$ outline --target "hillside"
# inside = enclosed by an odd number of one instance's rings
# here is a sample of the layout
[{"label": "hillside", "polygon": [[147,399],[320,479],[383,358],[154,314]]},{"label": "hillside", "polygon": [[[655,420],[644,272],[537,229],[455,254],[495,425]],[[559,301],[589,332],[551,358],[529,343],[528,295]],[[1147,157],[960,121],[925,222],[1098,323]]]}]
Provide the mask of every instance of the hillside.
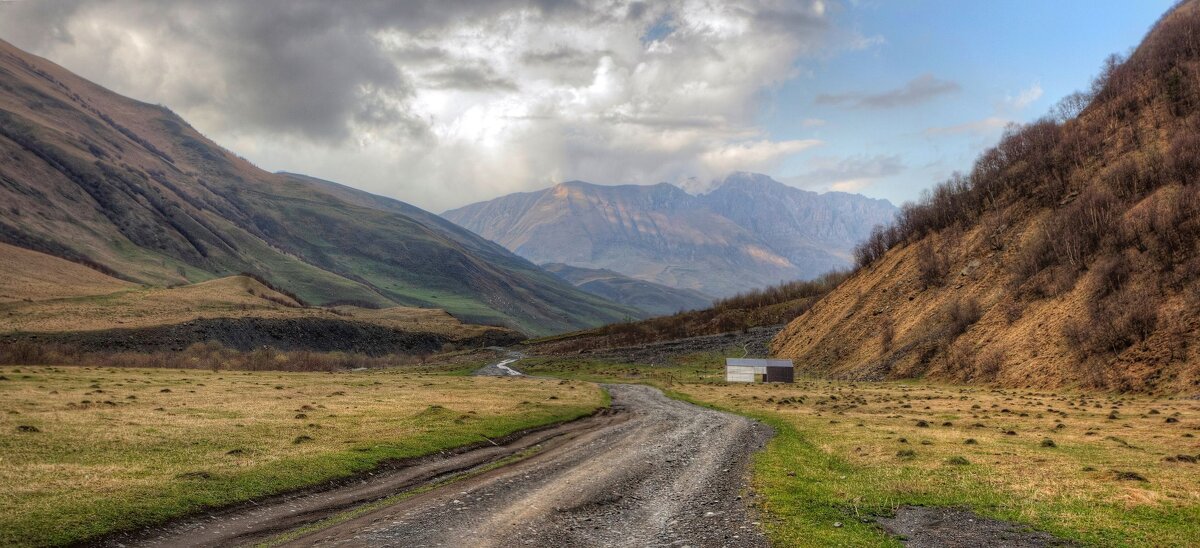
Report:
[{"label": "hillside", "polygon": [[572,266],[561,263],[546,263],[541,267],[581,289],[611,301],[637,308],[651,316],[660,316],[673,314],[678,312],[706,308],[711,305],[712,299],[696,291],[677,289],[662,285],[632,278],[607,269],[590,269]]},{"label": "hillside", "polygon": [[[266,343],[278,348],[338,350],[380,353],[386,349],[402,352],[426,352],[438,350],[445,344],[480,346],[520,340],[519,334],[503,328],[465,324],[441,310],[404,307],[369,309],[346,305],[330,308],[305,306],[293,297],[248,276],[233,276],[170,288],[141,286],[113,278],[77,264],[44,254],[0,243],[0,315],[0,351],[20,341],[59,342],[69,351],[155,350],[164,348],[181,349],[195,343],[217,341],[228,347],[250,351]],[[341,340],[307,340],[328,338],[320,332],[337,333]]]},{"label": "hillside", "polygon": [[782,325],[805,312],[847,277],[846,272],[834,271],[815,280],[795,281],[750,291],[711,303],[708,307],[643,320],[610,324],[597,328],[526,341],[532,353],[558,356],[624,350],[622,358],[638,363],[661,363],[665,347],[670,347],[670,354],[722,351],[748,343],[759,349],[755,354],[766,354],[768,341],[778,333]]},{"label": "hillside", "polygon": [[1128,59],[1110,58],[1090,91],[1066,98],[1052,117],[1007,132],[999,145],[981,155],[971,172],[938,185],[922,203],[905,206],[895,226],[877,231],[858,251],[860,270],[791,324],[775,339],[772,350],[810,373],[855,379],[926,377],[934,379],[1045,387],[1080,386],[1102,389],[1200,393],[1200,149],[1200,3],[1189,0],[1165,15]]},{"label": "hillside", "polygon": [[127,281],[161,286],[192,283],[249,272],[316,305],[357,304],[372,307],[407,306],[443,309],[466,321],[507,325],[538,335],[619,320],[638,313],[580,291],[501,248],[407,204],[301,176],[267,173],[211,142],[167,109],[122,97],[78,77],[53,64],[0,41],[0,156],[0,241],[64,258]]},{"label": "hillside", "polygon": [[696,197],[671,184],[606,186],[574,181],[536,192],[514,194],[442,213],[446,218],[537,263],[563,263],[583,268],[611,270],[637,279],[721,297],[797,279],[811,279],[829,271],[851,265],[851,249],[869,233],[871,226],[891,220],[896,209],[886,201],[839,193],[820,194],[793,188],[761,175],[736,173],[723,180],[713,191]]},{"label": "hillside", "polygon": [[[0,243],[0,304],[21,301],[39,301],[59,298],[100,295],[139,288],[137,284],[114,278],[87,267],[38,252]],[[53,277],[46,274],[53,273]]]}]

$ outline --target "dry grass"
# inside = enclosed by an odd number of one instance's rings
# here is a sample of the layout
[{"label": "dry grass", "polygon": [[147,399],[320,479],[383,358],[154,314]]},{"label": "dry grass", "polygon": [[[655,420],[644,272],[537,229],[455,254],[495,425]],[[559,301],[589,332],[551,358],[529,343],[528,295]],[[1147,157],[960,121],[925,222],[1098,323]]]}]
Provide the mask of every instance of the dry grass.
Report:
[{"label": "dry grass", "polygon": [[[812,453],[790,446],[786,436],[759,458],[757,479],[767,498],[767,509],[782,520],[776,524],[776,538],[796,540],[828,525],[812,522],[796,498],[801,493],[827,489],[828,505],[858,513],[885,512],[900,504],[966,505],[988,515],[1025,522],[1069,538],[1100,545],[1185,546],[1200,537],[1200,433],[1200,401],[1078,393],[1054,393],[920,384],[802,381],[794,385],[743,385],[679,384],[672,389],[697,400],[783,422],[799,434],[792,442],[805,445]],[[1147,480],[1119,479],[1132,473]]]},{"label": "dry grass", "polygon": [[720,355],[694,355],[665,367],[578,360],[547,359],[527,361],[526,368],[539,374],[594,381],[640,382],[658,385],[678,397],[758,418],[776,427],[777,435],[755,459],[755,483],[773,542],[780,546],[869,546],[898,544],[873,525],[870,517],[889,513],[899,505],[965,506],[992,517],[1025,523],[1092,546],[1190,546],[1200,535],[1200,463],[1191,462],[1200,458],[1200,399],[1160,397],[1065,391],[1053,392],[908,382],[847,382],[803,379],[794,384],[746,385],[724,383]]},{"label": "dry grass", "polygon": [[398,307],[375,310],[343,305],[332,309],[303,307],[293,299],[245,276],[232,276],[175,288],[143,288],[99,294],[79,293],[73,296],[62,295],[52,300],[22,300],[0,303],[0,331],[57,332],[149,327],[182,323],[199,318],[235,318],[250,317],[280,319],[313,317],[362,321],[408,331],[420,331],[458,337],[470,337],[495,328],[464,324],[442,310]]},{"label": "dry grass", "polygon": [[138,288],[138,285],[111,277],[85,266],[48,255],[5,244],[0,242],[0,303],[29,300],[36,301],[69,297],[106,294]]},{"label": "dry grass", "polygon": [[254,498],[366,470],[386,459],[416,456],[545,423],[577,417],[605,403],[603,394],[592,385],[548,380],[479,378],[407,373],[402,370],[355,373],[270,373],[44,367],[7,367],[0,370],[0,483],[0,545],[72,542],[114,530],[148,524],[205,507]]}]

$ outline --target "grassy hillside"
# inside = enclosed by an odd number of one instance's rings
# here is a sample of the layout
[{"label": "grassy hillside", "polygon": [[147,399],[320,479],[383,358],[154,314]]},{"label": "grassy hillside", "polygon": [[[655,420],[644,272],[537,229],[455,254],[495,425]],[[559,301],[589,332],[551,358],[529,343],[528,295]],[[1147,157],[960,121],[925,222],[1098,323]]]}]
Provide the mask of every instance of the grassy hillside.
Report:
[{"label": "grassy hillside", "polygon": [[[180,350],[193,344],[215,341],[244,350],[253,350],[265,344],[289,350],[339,350],[378,354],[389,350],[421,355],[447,346],[482,346],[520,340],[515,332],[502,328],[463,323],[442,310],[406,307],[366,308],[349,305],[333,307],[310,307],[292,295],[247,276],[233,276],[170,288],[135,285],[56,257],[0,243],[0,319],[0,363],[35,363],[52,356],[75,363],[100,355],[116,359],[115,353],[122,351]],[[122,361],[138,361],[128,356]]]},{"label": "grassy hillside", "polygon": [[317,305],[357,304],[375,308],[400,305],[443,309],[466,321],[509,325],[537,335],[617,321],[637,312],[582,292],[500,248],[415,207],[302,176],[266,173],[206,139],[169,110],[122,97],[0,41],[0,154],[7,158],[0,166],[0,241],[78,262],[123,280],[162,286],[197,282],[248,272]]},{"label": "grassy hillside", "polygon": [[999,145],[980,156],[971,172],[937,185],[922,202],[905,206],[896,225],[878,230],[858,251],[860,270],[787,328],[775,341],[774,350],[811,372],[861,380],[923,376],[960,381],[994,382],[1012,386],[1083,386],[1130,391],[1200,391],[1200,215],[1200,23],[1200,4],[1188,0],[1164,16],[1127,60],[1111,57],[1090,91],[1065,98],[1052,116],[1008,131]]}]

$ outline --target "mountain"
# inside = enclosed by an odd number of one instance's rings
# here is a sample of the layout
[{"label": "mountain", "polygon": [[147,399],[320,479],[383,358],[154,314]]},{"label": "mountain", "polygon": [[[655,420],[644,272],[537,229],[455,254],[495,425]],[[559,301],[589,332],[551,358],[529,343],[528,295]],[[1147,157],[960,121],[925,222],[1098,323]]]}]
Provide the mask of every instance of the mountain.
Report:
[{"label": "mountain", "polygon": [[540,266],[546,270],[560,277],[581,289],[614,302],[634,307],[652,316],[663,316],[685,311],[707,308],[712,304],[713,299],[695,291],[668,287],[663,285],[632,278],[607,269],[590,269],[572,266],[561,263],[548,263]]},{"label": "mountain", "polygon": [[855,379],[922,377],[1023,387],[1093,387],[1107,390],[1200,394],[1200,40],[1200,2],[1193,0],[1179,4],[1160,20],[1127,60],[1111,57],[1089,91],[1067,97],[1050,117],[1008,131],[997,146],[981,154],[970,174],[938,184],[924,202],[905,208],[893,227],[875,232],[858,251],[859,270],[790,324],[772,344],[775,354],[793,359],[807,373]]},{"label": "mountain", "polygon": [[813,278],[829,270],[849,266],[851,249],[874,225],[891,220],[896,210],[886,201],[839,193],[819,194],[789,187],[762,175],[736,173],[725,179],[711,193],[695,196],[671,184],[603,186],[573,180],[542,191],[514,194],[445,212],[442,216],[537,263],[563,263],[586,268],[611,270],[634,278],[720,297],[799,278]]},{"label": "mountain", "polygon": [[374,308],[401,305],[443,309],[465,321],[508,325],[532,334],[542,334],[618,321],[640,313],[579,290],[500,247],[408,204],[299,175],[267,173],[211,142],[168,109],[125,98],[74,75],[52,63],[0,41],[0,215],[0,241],[74,261],[123,280],[156,285],[185,284],[247,272],[316,305],[358,304]]},{"label": "mountain", "polygon": [[897,210],[888,201],[839,192],[819,193],[798,189],[778,182],[765,175],[748,173],[736,173],[729,176],[715,189],[700,196],[700,202],[708,209],[732,221],[755,235],[768,247],[787,259],[801,272],[797,278],[811,279],[832,270],[843,269],[852,264],[851,251],[855,245],[865,240],[874,226],[891,222]]}]

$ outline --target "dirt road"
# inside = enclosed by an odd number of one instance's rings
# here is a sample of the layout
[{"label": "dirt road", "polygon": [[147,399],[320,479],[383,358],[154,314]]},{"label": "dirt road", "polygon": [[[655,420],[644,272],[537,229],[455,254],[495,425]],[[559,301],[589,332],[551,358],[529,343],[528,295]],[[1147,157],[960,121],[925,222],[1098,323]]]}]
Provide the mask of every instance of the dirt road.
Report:
[{"label": "dirt road", "polygon": [[[478,473],[324,529],[294,538],[290,546],[361,546],[766,546],[766,542],[748,508],[746,486],[749,458],[771,435],[769,428],[748,419],[671,400],[653,388],[635,385],[610,385],[614,410],[596,417],[523,437],[511,442],[384,473],[372,479],[331,490],[284,498],[185,522],[122,541],[125,545],[190,546],[224,546],[256,542],[380,498],[427,485],[428,481],[474,465]],[[502,456],[537,450],[532,457],[478,474],[480,467]]]}]

